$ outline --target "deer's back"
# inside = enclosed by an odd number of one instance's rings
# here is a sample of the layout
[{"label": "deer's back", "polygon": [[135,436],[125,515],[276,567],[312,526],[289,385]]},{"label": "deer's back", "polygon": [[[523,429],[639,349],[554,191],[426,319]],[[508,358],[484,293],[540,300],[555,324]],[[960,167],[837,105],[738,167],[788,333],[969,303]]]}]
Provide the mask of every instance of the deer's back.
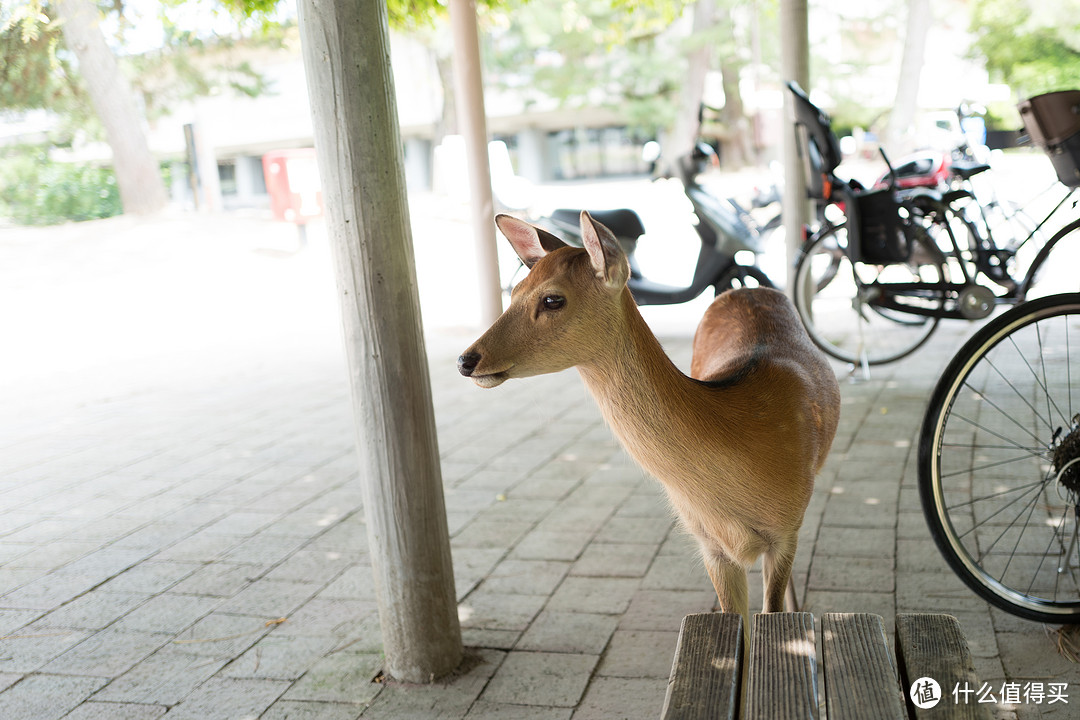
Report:
[{"label": "deer's back", "polygon": [[822,353],[813,344],[805,330],[790,299],[780,291],[764,288],[743,288],[726,292],[717,297],[707,310],[695,334],[691,370],[692,378],[719,388],[730,388],[749,400],[774,407],[760,407],[754,415],[764,421],[778,416],[801,425],[797,431],[805,439],[813,474],[817,471],[827,455],[838,423],[840,399],[835,374]]}]

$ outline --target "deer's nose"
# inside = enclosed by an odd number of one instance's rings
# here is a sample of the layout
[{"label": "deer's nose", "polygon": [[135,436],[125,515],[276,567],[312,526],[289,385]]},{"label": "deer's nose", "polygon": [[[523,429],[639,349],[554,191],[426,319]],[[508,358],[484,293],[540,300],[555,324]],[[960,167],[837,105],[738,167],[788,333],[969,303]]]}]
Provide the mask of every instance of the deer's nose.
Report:
[{"label": "deer's nose", "polygon": [[472,375],[481,358],[480,354],[467,352],[458,357],[457,363],[458,370],[461,375],[468,377]]}]

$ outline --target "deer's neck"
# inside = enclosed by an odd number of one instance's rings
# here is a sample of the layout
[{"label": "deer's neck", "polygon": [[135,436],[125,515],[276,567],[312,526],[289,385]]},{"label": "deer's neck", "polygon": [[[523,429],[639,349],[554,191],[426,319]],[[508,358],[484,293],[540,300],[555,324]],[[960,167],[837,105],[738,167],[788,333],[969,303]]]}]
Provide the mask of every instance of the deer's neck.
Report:
[{"label": "deer's neck", "polygon": [[686,443],[706,440],[702,435],[703,423],[713,432],[723,432],[722,400],[715,391],[684,375],[669,358],[641,315],[627,290],[624,297],[621,323],[613,329],[604,350],[579,367],[580,374],[613,431],[630,454],[653,475],[666,482],[677,474],[674,468],[683,464],[677,456],[687,451]]}]

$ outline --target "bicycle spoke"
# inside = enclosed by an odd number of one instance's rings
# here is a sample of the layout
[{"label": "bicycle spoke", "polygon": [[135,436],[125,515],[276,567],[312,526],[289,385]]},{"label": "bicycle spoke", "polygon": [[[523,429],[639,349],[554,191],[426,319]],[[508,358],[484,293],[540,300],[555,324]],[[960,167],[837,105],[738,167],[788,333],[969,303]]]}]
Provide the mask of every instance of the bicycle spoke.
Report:
[{"label": "bicycle spoke", "polygon": [[[979,429],[984,431],[1008,443],[1013,447],[1019,450],[1025,450],[1024,446],[1011,440],[1011,439],[984,426],[964,416],[957,413],[952,413],[952,415],[966,422]],[[1029,432],[1036,441],[1040,443],[1040,438]]]},{"label": "bicycle spoke", "polygon": [[[1015,385],[1014,383],[1007,378],[990,358],[986,358],[986,362],[1008,386],[1038,417],[1044,421],[1052,431],[1053,425],[1050,419],[1041,416],[1039,411]],[[982,396],[984,400],[1004,415],[1005,413],[984,395]],[[1016,420],[1012,421],[1018,425],[1020,425]],[[1038,383],[1038,376],[1034,378]],[[1037,436],[1031,435],[1034,437],[1038,440]],[[1025,427],[1020,427],[1026,431]],[[1007,415],[1011,420],[1013,418]]]},{"label": "bicycle spoke", "polygon": [[[1003,506],[981,521],[976,523],[969,529],[963,533],[957,535],[957,539],[962,539],[974,531],[980,528],[991,520],[1007,510],[1013,505],[1030,493],[1026,492],[1019,497]],[[1034,502],[1038,497],[1043,483],[1039,483],[1033,498],[1030,502]],[[1020,514],[1022,514],[1027,505],[1021,509]]]},{"label": "bicycle spoke", "polygon": [[1038,455],[1032,454],[1012,458],[1011,459],[1003,460],[963,469],[948,473],[943,473],[939,476],[944,479],[983,470],[999,467],[1013,463],[1028,460],[1032,457],[1038,457]]},{"label": "bicycle spoke", "polygon": [[[1058,538],[1057,527],[1054,527],[1051,537],[1032,576],[1032,579],[1024,593],[1030,596],[1040,571],[1046,559],[1049,555],[1051,547]],[[1053,593],[1051,599],[1056,600],[1060,582],[1060,563],[1059,570],[1055,575],[1055,580]],[[1066,507],[1062,516],[1060,524],[1062,527],[1067,521],[1068,507]],[[1061,557],[1063,553],[1068,554],[1059,541],[1059,551],[1058,556]]]},{"label": "bicycle spoke", "polygon": [[[1032,497],[1020,510],[1020,511],[1002,531],[998,536],[977,559],[981,562],[997,544],[1016,524],[1026,511],[1029,519],[1033,512],[1041,493],[1035,493]],[[1005,573],[1015,554],[1015,550],[1019,543],[1019,537],[1017,542],[1009,556],[1009,560],[997,581],[1002,582]],[[1028,524],[1025,522],[1025,529]]]},{"label": "bicycle spoke", "polygon": [[993,499],[1026,489],[1044,485],[1045,480],[1039,480],[1029,484],[1014,488],[983,496],[958,503],[947,505],[946,509],[952,510],[975,504],[975,503]]},{"label": "bicycle spoke", "polygon": [[[1049,405],[1054,401],[1050,400],[1049,391],[1045,383],[1040,381],[1038,374],[1031,366],[1024,354],[1016,345],[1014,338],[1010,335],[1009,340],[1028,369],[1042,391],[1046,394],[1048,402],[1048,413],[1049,411]],[[1040,360],[1044,360],[1042,348],[1041,337],[1039,339],[1039,350]],[[1053,430],[1052,417],[1048,423],[1049,427]],[[1038,334],[1039,328],[1037,322],[1035,328]],[[1057,409],[1060,415],[1060,411],[1054,402],[1054,409]]]}]

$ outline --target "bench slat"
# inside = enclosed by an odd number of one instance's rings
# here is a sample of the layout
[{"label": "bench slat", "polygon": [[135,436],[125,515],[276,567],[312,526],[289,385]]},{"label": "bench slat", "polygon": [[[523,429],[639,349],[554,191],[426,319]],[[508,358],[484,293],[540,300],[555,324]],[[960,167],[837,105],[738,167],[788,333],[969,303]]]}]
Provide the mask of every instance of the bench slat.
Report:
[{"label": "bench slat", "polygon": [[745,720],[782,720],[792,718],[816,720],[819,716],[817,688],[815,639],[813,615],[809,613],[771,613],[755,615],[747,677]]},{"label": "bench slat", "polygon": [[870,718],[885,720],[907,720],[896,666],[890,653],[882,618],[874,614],[828,613],[821,620],[822,646],[822,670],[828,720],[863,720]]},{"label": "bench slat", "polygon": [[968,703],[957,703],[952,691],[957,684],[978,691],[980,687],[966,640],[955,617],[942,614],[900,613],[896,617],[897,655],[905,690],[916,680],[928,676],[940,684],[942,698],[936,707],[921,710],[908,701],[913,718],[930,717],[952,720],[989,720],[991,705],[977,703],[977,697],[971,696]]},{"label": "bench slat", "polygon": [[662,714],[663,720],[693,720],[699,718],[718,718],[734,720],[738,696],[740,673],[739,661],[742,651],[742,624],[740,615],[731,613],[688,614],[683,620]]}]

